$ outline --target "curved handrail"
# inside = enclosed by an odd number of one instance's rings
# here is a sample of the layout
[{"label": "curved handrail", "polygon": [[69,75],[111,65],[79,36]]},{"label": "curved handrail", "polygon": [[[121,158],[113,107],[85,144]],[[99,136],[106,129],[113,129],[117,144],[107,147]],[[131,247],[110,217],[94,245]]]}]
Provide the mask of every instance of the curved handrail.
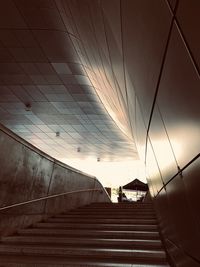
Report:
[{"label": "curved handrail", "polygon": [[104,191],[101,189],[84,189],[80,190],[77,190],[63,193],[51,195],[51,196],[42,197],[40,198],[27,201],[19,203],[14,204],[4,207],[0,208],[0,211],[16,207],[32,203],[38,202],[44,200],[46,200],[58,197],[63,196],[70,194],[76,193],[87,192],[94,191],[98,191],[102,193]]}]

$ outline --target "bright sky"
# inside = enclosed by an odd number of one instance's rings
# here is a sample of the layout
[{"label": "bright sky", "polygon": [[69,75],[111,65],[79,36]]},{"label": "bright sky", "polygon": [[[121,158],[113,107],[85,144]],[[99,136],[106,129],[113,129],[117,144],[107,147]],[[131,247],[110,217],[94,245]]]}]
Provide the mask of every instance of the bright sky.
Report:
[{"label": "bright sky", "polygon": [[104,162],[102,161],[98,162],[96,161],[98,160],[90,158],[92,159],[78,160],[74,160],[62,159],[63,162],[77,169],[87,173],[91,175],[96,176],[103,185],[103,186],[112,187],[119,187],[120,185],[124,185],[129,182],[136,178],[137,178],[146,183],[145,173],[144,169],[144,165],[141,161],[137,160],[124,162]]}]

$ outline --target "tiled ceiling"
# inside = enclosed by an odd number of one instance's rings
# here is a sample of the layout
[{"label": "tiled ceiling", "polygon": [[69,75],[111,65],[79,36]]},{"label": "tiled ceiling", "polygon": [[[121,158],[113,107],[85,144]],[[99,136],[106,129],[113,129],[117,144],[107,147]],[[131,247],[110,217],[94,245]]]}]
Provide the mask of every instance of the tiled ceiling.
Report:
[{"label": "tiled ceiling", "polygon": [[[58,159],[72,159],[77,158],[81,159],[91,157],[99,158],[103,161],[111,161],[133,159],[137,159],[138,155],[129,125],[128,112],[126,108],[127,99],[123,74],[123,60],[119,61],[117,66],[113,59],[117,59],[111,52],[109,42],[118,45],[112,40],[107,40],[105,27],[104,16],[98,8],[98,2],[87,1],[15,0],[0,1],[0,122],[21,137],[45,152]],[[88,16],[88,3],[97,10]],[[118,67],[120,75],[116,77],[116,71],[113,71],[113,67]],[[94,23],[93,16],[96,11],[97,18]]]}]

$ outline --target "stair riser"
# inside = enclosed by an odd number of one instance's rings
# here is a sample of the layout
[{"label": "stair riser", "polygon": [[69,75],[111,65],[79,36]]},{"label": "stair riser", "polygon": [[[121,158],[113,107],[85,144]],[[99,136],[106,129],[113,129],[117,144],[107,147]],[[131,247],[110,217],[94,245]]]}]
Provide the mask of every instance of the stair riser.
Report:
[{"label": "stair riser", "polygon": [[86,205],[85,207],[91,206],[91,205],[94,206],[101,206],[99,205],[108,206],[106,205],[115,206],[132,206],[130,207],[141,206],[139,207],[143,206],[146,206],[153,207],[153,204],[152,203],[142,202],[119,202],[117,203],[113,202],[115,203],[111,202],[95,202],[97,203],[93,203],[90,205]]},{"label": "stair riser", "polygon": [[[97,261],[90,262],[86,259],[80,263],[76,263],[71,261],[72,260],[66,260],[63,258],[59,259],[59,262],[54,260],[55,264],[52,263],[52,258],[50,263],[48,260],[44,261],[44,259],[42,264],[36,262],[38,264],[36,265],[31,263],[30,258],[28,263],[28,257],[22,262],[26,261],[26,263],[21,263],[21,260],[19,263],[19,259],[14,259],[14,263],[13,264],[12,257],[10,257],[6,259],[6,257],[3,257],[2,261],[3,267],[52,267],[84,267],[133,267],[138,267],[138,260],[135,264],[130,263],[119,263],[119,261],[117,261],[117,263],[112,260],[107,259],[107,262],[106,262],[102,263],[102,261],[96,262]],[[164,263],[156,263],[156,267],[166,267],[171,267],[170,266]],[[155,266],[143,262],[143,266],[140,261],[140,267],[155,267]]]},{"label": "stair riser", "polygon": [[91,223],[89,224],[95,223],[93,224],[100,223],[109,223],[114,224],[112,223],[119,224],[141,224],[145,225],[152,224],[156,224],[156,220],[144,219],[146,220],[136,219],[117,219],[119,220],[113,219],[100,219],[98,218],[94,220],[95,219],[86,219],[80,218],[80,219],[62,218],[50,218],[46,221],[49,222],[63,222],[68,223],[66,222],[77,223]]},{"label": "stair riser", "polygon": [[95,209],[91,210],[85,210],[87,211],[81,210],[79,212],[79,210],[76,212],[71,212],[67,214],[100,214],[104,215],[111,214],[120,214],[125,216],[126,215],[137,214],[141,214],[154,215],[155,217],[155,212],[151,211],[147,211],[139,210],[140,211],[131,210],[128,212],[123,210],[113,209],[115,210],[111,209],[106,210],[104,209]]},{"label": "stair riser", "polygon": [[89,256],[97,258],[110,258],[115,257],[115,259],[119,257],[122,261],[123,257],[125,259],[129,258],[130,259],[146,259],[156,261],[164,261],[165,259],[165,253],[164,253],[160,251],[156,251],[156,253],[146,251],[140,252],[141,251],[123,250],[112,250],[104,249],[100,250],[90,249],[83,249],[85,250],[70,248],[72,249],[49,248],[37,247],[39,248],[31,247],[32,248],[26,247],[2,247],[4,246],[0,247],[0,254],[7,255],[9,254],[20,255],[21,252],[25,255],[49,256],[49,255],[53,256],[66,257],[66,256],[70,257],[75,256],[80,257]]},{"label": "stair riser", "polygon": [[106,224],[108,225],[100,224],[80,224],[62,223],[38,223],[33,226],[36,228],[46,228],[53,229],[57,228],[62,229],[74,229],[72,230],[78,229],[103,230],[116,230],[121,231],[119,230],[132,231],[157,231],[157,229],[158,229],[156,225],[123,225],[117,224],[119,225]]},{"label": "stair riser", "polygon": [[67,215],[74,216],[83,216],[81,215],[90,216],[96,215],[101,216],[105,216],[105,217],[109,215],[115,216],[113,215],[122,216],[125,218],[127,217],[125,216],[131,216],[135,215],[140,216],[150,216],[154,217],[156,216],[155,213],[149,212],[150,213],[144,212],[118,212],[116,211],[112,212],[114,211],[108,212],[100,212],[96,211],[92,212],[71,212]]},{"label": "stair riser", "polygon": [[151,206],[144,206],[136,205],[138,206],[134,205],[116,205],[118,206],[114,205],[101,205],[93,206],[95,205],[91,205],[89,206],[83,206],[78,208],[78,210],[83,209],[101,208],[105,208],[108,209],[106,208],[118,209],[122,209],[126,210],[133,209],[146,209],[153,210],[155,209]]},{"label": "stair riser", "polygon": [[49,237],[27,236],[29,237],[23,236],[15,236],[11,237],[6,237],[2,238],[2,241],[4,245],[9,244],[14,246],[21,245],[32,245],[53,246],[57,246],[61,247],[66,248],[66,246],[85,247],[92,247],[92,248],[96,247],[100,248],[101,247],[112,248],[116,248],[127,249],[125,248],[134,249],[140,249],[138,248],[151,250],[154,249],[162,249],[162,243],[158,240],[152,240],[146,239],[142,240],[136,239],[124,239],[126,240],[120,239],[102,239],[92,238],[88,239],[88,238],[81,239],[78,237],[72,238],[54,237]]},{"label": "stair riser", "polygon": [[98,211],[102,210],[103,211],[104,209],[105,213],[107,211],[113,211],[118,210],[123,212],[124,211],[139,211],[144,212],[142,211],[154,212],[154,209],[150,208],[143,208],[137,207],[139,208],[126,207],[128,208],[123,207],[119,208],[121,207],[87,207],[89,208],[85,207],[87,208],[80,208],[76,210],[79,211],[89,211],[100,210]]},{"label": "stair riser", "polygon": [[78,233],[65,233],[67,234],[60,232],[49,232],[51,233],[45,232],[39,232],[34,231],[34,232],[30,233],[32,232],[25,233],[27,232],[20,232],[21,235],[30,236],[28,235],[33,236],[35,235],[40,236],[49,236],[47,235],[56,236],[63,236],[67,238],[68,237],[74,237],[78,236],[83,238],[92,237],[106,238],[117,239],[115,238],[126,239],[151,239],[158,240],[159,238],[159,236],[158,235],[148,234],[125,234],[117,233],[113,234],[107,233],[97,233],[99,234],[85,233],[80,234]]},{"label": "stair riser", "polygon": [[114,215],[108,215],[104,216],[100,215],[80,215],[74,216],[76,215],[69,215],[65,216],[59,215],[61,216],[56,216],[52,218],[59,219],[72,219],[76,220],[83,219],[105,219],[103,218],[110,219],[117,219],[115,220],[121,219],[125,219],[123,218],[130,219],[142,219],[155,220],[157,219],[153,216],[137,215],[124,216]]}]

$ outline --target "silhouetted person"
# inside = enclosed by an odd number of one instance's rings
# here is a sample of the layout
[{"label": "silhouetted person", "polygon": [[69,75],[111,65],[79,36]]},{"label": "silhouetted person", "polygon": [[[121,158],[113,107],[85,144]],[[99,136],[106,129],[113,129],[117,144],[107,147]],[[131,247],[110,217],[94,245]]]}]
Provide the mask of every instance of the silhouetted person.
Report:
[{"label": "silhouetted person", "polygon": [[119,194],[118,198],[118,202],[122,202],[123,193],[122,192],[122,187],[120,185],[119,189],[119,193],[117,194]]}]

